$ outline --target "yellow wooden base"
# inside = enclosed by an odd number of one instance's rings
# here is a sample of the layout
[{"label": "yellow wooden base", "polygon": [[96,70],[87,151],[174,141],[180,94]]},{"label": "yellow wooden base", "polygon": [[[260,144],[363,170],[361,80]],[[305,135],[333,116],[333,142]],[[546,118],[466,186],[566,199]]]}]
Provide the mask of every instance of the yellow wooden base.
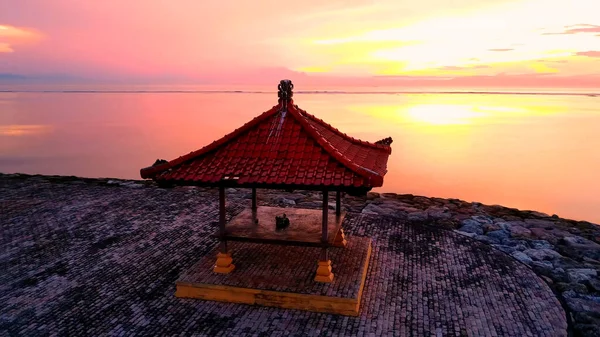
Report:
[{"label": "yellow wooden base", "polygon": [[329,283],[333,282],[334,275],[332,272],[331,264],[331,260],[328,260],[324,261],[319,261],[318,264],[316,275],[314,280],[317,282]]},{"label": "yellow wooden base", "polygon": [[235,265],[232,264],[232,258],[230,253],[218,253],[217,256],[217,260],[213,269],[214,272],[223,274],[227,274],[231,272],[235,269]]},{"label": "yellow wooden base", "polygon": [[342,228],[341,227],[337,234],[333,244],[333,246],[337,247],[341,247],[345,248],[347,245],[347,241],[345,237],[345,235]]},{"label": "yellow wooden base", "polygon": [[194,298],[206,300],[267,306],[291,309],[295,309],[326,313],[337,314],[349,316],[358,316],[359,312],[360,303],[365,282],[371,253],[371,245],[369,244],[364,265],[361,271],[360,286],[357,297],[353,298],[345,298],[275,291],[237,287],[223,285],[177,282],[176,291],[175,296],[182,298]]}]

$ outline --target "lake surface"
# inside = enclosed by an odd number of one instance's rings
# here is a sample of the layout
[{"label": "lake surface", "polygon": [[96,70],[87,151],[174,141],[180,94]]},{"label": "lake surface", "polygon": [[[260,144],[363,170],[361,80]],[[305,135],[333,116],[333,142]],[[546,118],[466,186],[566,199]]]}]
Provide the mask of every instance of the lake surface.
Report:
[{"label": "lake surface", "polygon": [[[600,97],[582,95],[452,94],[390,94],[372,93],[352,94],[294,93],[295,104],[352,136],[373,142],[391,135],[394,141],[383,188],[376,191],[454,198],[545,212],[563,217],[600,223]],[[169,160],[198,149],[230,132],[277,103],[276,92],[258,93],[155,92],[127,92],[131,89],[114,92],[0,92],[0,173],[13,172],[139,179],[139,169],[152,164],[157,158]]]}]

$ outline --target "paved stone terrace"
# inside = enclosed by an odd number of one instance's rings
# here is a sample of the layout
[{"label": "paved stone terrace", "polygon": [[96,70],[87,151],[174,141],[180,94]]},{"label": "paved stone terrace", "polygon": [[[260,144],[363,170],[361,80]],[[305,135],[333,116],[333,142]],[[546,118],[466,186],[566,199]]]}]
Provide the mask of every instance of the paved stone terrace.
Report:
[{"label": "paved stone terrace", "polygon": [[[181,274],[214,248],[217,242],[212,236],[217,220],[216,194],[211,191],[182,188],[167,190],[150,187],[133,188],[104,186],[77,181],[69,183],[52,183],[42,178],[12,179],[2,178],[0,182],[0,304],[0,335],[151,335],[256,335],[295,336],[384,335],[411,336],[447,335],[466,336],[566,336],[565,313],[547,285],[530,270],[509,256],[481,243],[453,232],[426,226],[409,224],[398,218],[363,215],[349,212],[343,226],[349,236],[372,237],[373,250],[359,318],[279,309],[174,298],[175,282]],[[240,211],[247,200],[229,199],[228,218]]]},{"label": "paved stone terrace", "polygon": [[236,242],[227,243],[234,259],[235,271],[229,274],[219,274],[212,271],[218,250],[218,246],[191,268],[183,273],[179,281],[187,283],[195,283],[217,285],[282,292],[288,292],[311,295],[354,299],[358,298],[362,277],[370,243],[370,238],[355,237],[349,238],[347,248],[336,247],[329,249],[329,257],[332,262],[335,282],[329,283],[314,282],[315,274],[320,253],[320,248],[261,244]]}]

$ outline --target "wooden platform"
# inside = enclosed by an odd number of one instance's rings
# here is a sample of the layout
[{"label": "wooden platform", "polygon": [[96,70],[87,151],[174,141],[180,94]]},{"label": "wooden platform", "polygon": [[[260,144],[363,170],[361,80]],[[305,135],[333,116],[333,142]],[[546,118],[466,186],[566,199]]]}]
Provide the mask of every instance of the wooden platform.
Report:
[{"label": "wooden platform", "polygon": [[[322,246],[321,240],[322,230],[322,211],[320,210],[293,208],[285,208],[260,206],[257,210],[256,217],[258,223],[253,222],[253,213],[251,209],[246,209],[232,219],[226,225],[226,239],[233,241],[240,241],[285,244],[295,244],[313,246]],[[333,245],[335,238],[338,233],[346,213],[342,212],[338,217],[333,210],[328,213],[328,241],[329,245]],[[289,227],[281,230],[276,230],[275,225],[275,217],[284,214],[289,218],[290,223]]]},{"label": "wooden platform", "polygon": [[350,237],[346,248],[330,248],[330,257],[335,277],[332,283],[320,283],[314,281],[320,249],[309,247],[286,246],[236,242],[230,244],[230,248],[236,268],[231,274],[218,274],[211,271],[216,259],[217,249],[204,257],[180,277],[176,284],[176,296],[180,297],[296,309],[353,316],[357,317],[371,252],[371,238]]}]

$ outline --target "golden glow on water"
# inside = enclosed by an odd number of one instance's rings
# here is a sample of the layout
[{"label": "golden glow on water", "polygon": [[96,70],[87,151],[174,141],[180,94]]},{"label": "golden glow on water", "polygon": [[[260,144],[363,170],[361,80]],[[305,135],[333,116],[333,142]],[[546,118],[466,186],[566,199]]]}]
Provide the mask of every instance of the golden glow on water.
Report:
[{"label": "golden glow on water", "polygon": [[[597,177],[600,170],[599,102],[597,98],[582,96],[439,94],[388,95],[366,94],[306,95],[295,94],[295,103],[349,135],[372,142],[391,135],[394,140],[384,184],[378,191],[453,198],[534,210],[600,223],[600,181]],[[0,94],[0,172],[16,172],[107,177],[139,178],[139,169],[152,164],[157,158],[172,159],[197,149],[225,135],[275,104],[277,96],[268,94],[181,94],[175,93],[127,94],[68,94],[56,93]]]}]

